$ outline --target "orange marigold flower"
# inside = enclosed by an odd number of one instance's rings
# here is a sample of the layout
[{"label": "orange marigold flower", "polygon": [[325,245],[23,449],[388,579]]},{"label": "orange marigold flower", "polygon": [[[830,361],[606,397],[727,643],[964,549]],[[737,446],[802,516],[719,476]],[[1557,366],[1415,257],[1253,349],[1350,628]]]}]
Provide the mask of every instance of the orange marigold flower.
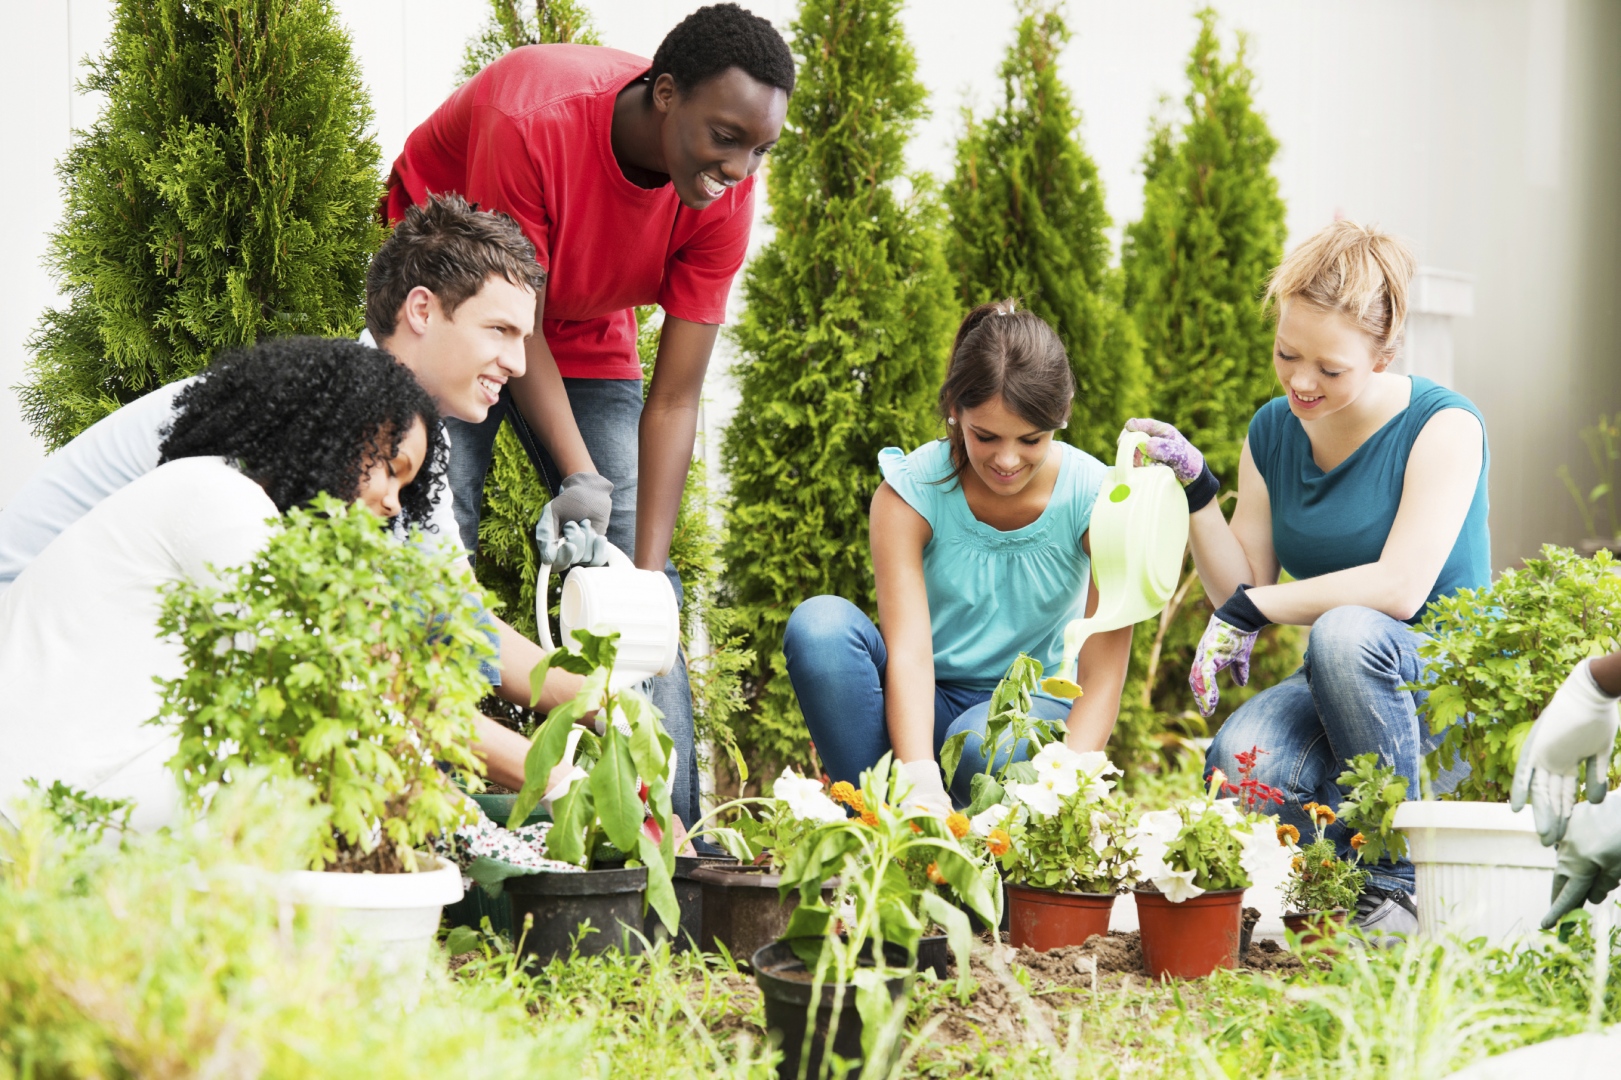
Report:
[{"label": "orange marigold flower", "polygon": [[914,834],[922,834],[922,829],[920,824],[914,821],[908,823]]},{"label": "orange marigold flower", "polygon": [[1337,818],[1336,812],[1327,806],[1319,805],[1312,812],[1314,819],[1320,826],[1325,827],[1334,823]]},{"label": "orange marigold flower", "polygon": [[1351,847],[1355,850],[1359,851],[1366,845],[1367,841],[1363,833],[1359,832],[1351,837],[1349,842]]},{"label": "orange marigold flower", "polygon": [[859,796],[850,782],[846,781],[840,781],[832,785],[829,795],[834,802],[852,807]]},{"label": "orange marigold flower", "polygon": [[959,812],[953,812],[946,818],[946,825],[955,839],[962,839],[970,832],[970,823],[967,817]]},{"label": "orange marigold flower", "polygon": [[877,827],[878,823],[876,812],[868,810],[863,810],[860,814],[860,822],[871,827]]},{"label": "orange marigold flower", "polygon": [[1314,801],[1305,803],[1303,807],[1304,812],[1308,815],[1313,815],[1315,810],[1319,808],[1320,805]]},{"label": "orange marigold flower", "polygon": [[930,881],[937,885],[946,885],[947,881],[936,862],[931,862],[927,869],[927,875]]},{"label": "orange marigold flower", "polygon": [[1294,872],[1298,873],[1302,871],[1303,867],[1303,858],[1297,855],[1291,859],[1291,867]]},{"label": "orange marigold flower", "polygon": [[1297,844],[1299,840],[1300,836],[1298,829],[1294,826],[1289,824],[1280,824],[1276,830],[1277,838],[1280,844]]},{"label": "orange marigold flower", "polygon": [[1332,859],[1323,859],[1321,865],[1325,868],[1333,868],[1336,862]]},{"label": "orange marigold flower", "polygon": [[991,829],[986,843],[987,849],[994,856],[1000,856],[1006,853],[1011,845],[1011,839],[1008,833],[999,828]]}]

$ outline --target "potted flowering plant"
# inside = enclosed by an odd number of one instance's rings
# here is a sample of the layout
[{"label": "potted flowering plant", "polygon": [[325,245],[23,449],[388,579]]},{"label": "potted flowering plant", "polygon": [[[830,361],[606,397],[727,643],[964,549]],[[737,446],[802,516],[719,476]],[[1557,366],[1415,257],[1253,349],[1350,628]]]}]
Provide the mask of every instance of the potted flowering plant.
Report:
[{"label": "potted flowering plant", "polygon": [[1350,861],[1339,858],[1334,841],[1326,837],[1325,830],[1337,820],[1334,809],[1310,801],[1303,807],[1313,823],[1314,838],[1302,848],[1298,846],[1300,837],[1295,825],[1279,824],[1276,831],[1280,843],[1291,852],[1290,874],[1284,894],[1284,924],[1304,945],[1331,935],[1341,928],[1364,886],[1367,875],[1359,866],[1361,852],[1367,841],[1361,832],[1356,833],[1349,839],[1354,854]]},{"label": "potted flowering plant", "polygon": [[[1223,790],[1236,790],[1219,770],[1214,770],[1207,793],[1166,810],[1141,814],[1134,836],[1140,850],[1137,869],[1144,883],[1133,889],[1138,911],[1145,962],[1153,977],[1198,978],[1209,974],[1215,967],[1236,967],[1240,942],[1243,892],[1263,870],[1266,859],[1285,854],[1269,817],[1239,807],[1234,799],[1218,797]],[[1271,789],[1251,785],[1252,798],[1271,798]]]},{"label": "potted flowering plant", "polygon": [[782,895],[797,893],[799,901],[780,940],[753,953],[752,964],[763,995],[767,1026],[784,1050],[780,1077],[819,1076],[829,1049],[858,1071],[863,1061],[893,1062],[905,1009],[893,1004],[904,995],[917,964],[918,946],[931,922],[944,928],[958,967],[958,994],[967,1002],[971,935],[966,909],[993,925],[999,920],[995,867],[961,845],[969,824],[960,814],[944,820],[924,811],[898,809],[904,778],[887,753],[862,779],[859,814],[818,823],[793,850],[781,870]]},{"label": "potted flowering plant", "polygon": [[976,814],[970,827],[999,863],[1007,886],[1011,944],[1043,950],[1083,943],[1089,936],[1106,934],[1115,895],[1133,880],[1135,851],[1128,842],[1128,810],[1112,790],[1118,771],[1102,752],[1077,753],[1058,741],[1043,746],[1030,763],[1038,778],[1028,782],[1011,781],[1005,786],[1006,800]]},{"label": "potted flowering plant", "polygon": [[[524,927],[523,951],[544,963],[575,948],[588,955],[614,948],[637,951],[646,910],[651,906],[669,933],[677,932],[679,912],[673,887],[674,850],[669,783],[672,772],[673,739],[664,731],[658,709],[634,689],[610,690],[619,635],[574,630],[575,650],[557,649],[542,658],[530,676],[536,698],[552,666],[585,676],[576,696],[554,708],[536,732],[525,760],[525,781],[513,805],[507,828],[517,830],[544,798],[550,802],[553,821],[544,839],[548,856],[578,869],[540,870],[507,878],[505,884],[515,928]],[[600,736],[577,725],[594,714],[605,718]],[[599,933],[581,936],[580,929],[587,922]]]}]

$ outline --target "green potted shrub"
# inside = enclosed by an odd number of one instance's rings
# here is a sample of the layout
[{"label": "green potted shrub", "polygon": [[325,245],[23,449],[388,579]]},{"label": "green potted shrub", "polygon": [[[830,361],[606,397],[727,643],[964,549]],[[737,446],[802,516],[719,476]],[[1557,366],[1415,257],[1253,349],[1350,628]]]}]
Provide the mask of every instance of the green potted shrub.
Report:
[{"label": "green potted shrub", "polygon": [[431,546],[400,542],[366,508],[323,496],[286,514],[260,554],[243,567],[224,571],[215,587],[184,581],[165,587],[159,628],[182,645],[184,672],[163,684],[159,723],[173,726],[179,747],[170,762],[183,798],[196,807],[253,769],[309,781],[331,821],[311,869],[291,874],[286,884],[292,900],[344,912],[342,918],[398,965],[423,965],[444,904],[462,897],[457,867],[424,851],[429,838],[468,819],[471,811],[454,778],[475,783],[481,767],[471,749],[477,704],[485,688],[478,664],[494,651],[472,598],[477,587],[451,555]]},{"label": "green potted shrub", "polygon": [[[1607,550],[1585,559],[1570,549],[1550,546],[1480,590],[1461,590],[1432,604],[1421,624],[1420,657],[1427,663],[1427,680],[1409,688],[1424,695],[1419,714],[1438,743],[1424,758],[1424,773],[1433,778],[1461,763],[1469,772],[1450,790],[1424,800],[1403,802],[1393,819],[1411,847],[1421,930],[1429,934],[1446,929],[1466,937],[1484,936],[1495,941],[1536,930],[1547,904],[1547,885],[1556,853],[1540,844],[1530,813],[1514,814],[1507,802],[1519,751],[1537,717],[1576,662],[1621,646],[1621,579]],[[1621,777],[1612,761],[1610,783]]]},{"label": "green potted shrub", "polygon": [[[669,934],[677,932],[679,913],[672,882],[675,861],[670,789],[673,745],[657,708],[636,689],[610,690],[619,636],[575,629],[572,648],[559,648],[543,657],[530,676],[536,694],[553,666],[585,677],[573,698],[553,708],[536,732],[525,760],[525,782],[513,804],[508,828],[519,828],[543,798],[550,798],[552,823],[546,835],[547,856],[579,868],[572,871],[540,871],[508,878],[504,884],[524,952],[544,963],[575,950],[588,955],[612,949],[639,952],[645,916],[651,907]],[[579,725],[601,717],[600,735]],[[568,766],[565,780],[552,780],[558,766]]]},{"label": "green potted shrub", "polygon": [[750,959],[762,993],[767,1028],[783,1050],[779,1077],[822,1076],[830,1052],[846,1062],[849,1076],[871,1061],[882,1076],[893,1067],[906,1008],[894,1004],[905,996],[918,962],[918,947],[931,923],[943,927],[958,964],[958,995],[966,1003],[969,985],[970,910],[992,926],[999,920],[995,867],[961,846],[959,833],[966,833],[966,822],[950,823],[921,810],[900,810],[902,775],[888,754],[861,776],[861,814],[820,822],[794,847],[781,871],[781,894],[798,893],[799,902],[780,941],[758,949]]}]

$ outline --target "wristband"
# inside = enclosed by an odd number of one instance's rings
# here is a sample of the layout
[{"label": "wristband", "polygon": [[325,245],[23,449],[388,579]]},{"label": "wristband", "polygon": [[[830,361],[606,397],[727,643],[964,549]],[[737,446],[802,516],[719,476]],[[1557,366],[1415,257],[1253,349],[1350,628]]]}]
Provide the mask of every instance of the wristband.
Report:
[{"label": "wristband", "polygon": [[1201,510],[1220,493],[1220,481],[1205,463],[1200,474],[1184,488],[1190,514]]},{"label": "wristband", "polygon": [[1271,624],[1272,620],[1265,616],[1247,595],[1245,591],[1252,587],[1246,584],[1240,586],[1230,599],[1215,611],[1215,617],[1245,633],[1254,633]]}]

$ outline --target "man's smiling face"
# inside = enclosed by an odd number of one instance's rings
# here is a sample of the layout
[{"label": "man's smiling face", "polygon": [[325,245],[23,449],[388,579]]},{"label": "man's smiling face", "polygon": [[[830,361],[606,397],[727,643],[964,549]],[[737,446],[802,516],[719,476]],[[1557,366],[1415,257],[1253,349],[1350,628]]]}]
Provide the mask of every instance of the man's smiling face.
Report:
[{"label": "man's smiling face", "polygon": [[535,291],[491,274],[480,291],[446,314],[437,297],[426,289],[414,289],[404,305],[399,333],[417,334],[417,348],[396,352],[412,369],[443,415],[475,424],[484,420],[508,380],[523,375],[526,366],[525,341],[535,330]]},{"label": "man's smiling face", "polygon": [[727,189],[755,173],[780,136],[789,99],[785,91],[758,81],[739,68],[733,67],[694,86],[686,95],[677,90],[667,74],[660,77],[654,88],[654,106],[664,114],[661,138],[666,167],[676,193],[685,206],[702,210],[724,194]]}]

